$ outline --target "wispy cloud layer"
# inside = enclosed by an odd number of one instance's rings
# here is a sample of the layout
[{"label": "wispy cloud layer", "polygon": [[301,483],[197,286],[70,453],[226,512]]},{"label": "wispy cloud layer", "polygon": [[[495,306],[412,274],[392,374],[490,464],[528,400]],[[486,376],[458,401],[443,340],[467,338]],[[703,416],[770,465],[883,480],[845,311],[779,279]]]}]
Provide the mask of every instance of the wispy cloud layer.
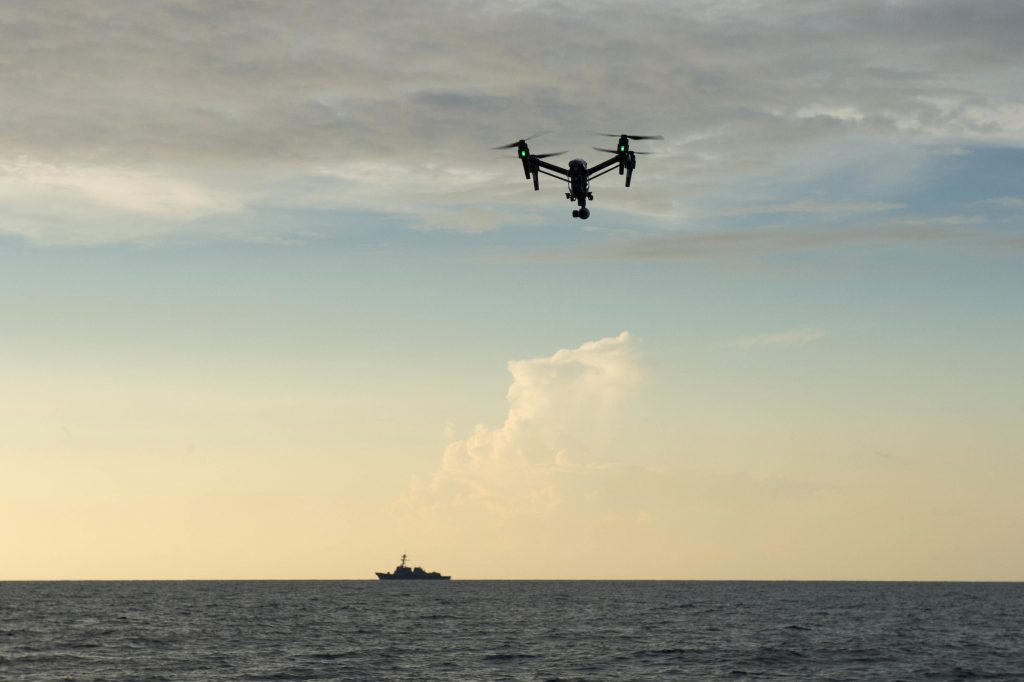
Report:
[{"label": "wispy cloud layer", "polygon": [[905,244],[942,241],[961,241],[990,246],[1005,244],[1009,235],[1003,230],[988,228],[982,215],[954,215],[945,217],[915,218],[872,224],[853,224],[802,226],[774,225],[761,228],[746,228],[692,231],[636,236],[596,248],[584,254],[575,253],[563,255],[568,258],[643,260],[690,260],[822,248],[861,243],[901,243]]},{"label": "wispy cloud layer", "polygon": [[784,214],[822,214],[831,216],[864,213],[887,212],[906,207],[902,204],[879,202],[825,202],[805,199],[781,204],[760,205],[731,208],[721,211],[721,215],[734,216]]}]

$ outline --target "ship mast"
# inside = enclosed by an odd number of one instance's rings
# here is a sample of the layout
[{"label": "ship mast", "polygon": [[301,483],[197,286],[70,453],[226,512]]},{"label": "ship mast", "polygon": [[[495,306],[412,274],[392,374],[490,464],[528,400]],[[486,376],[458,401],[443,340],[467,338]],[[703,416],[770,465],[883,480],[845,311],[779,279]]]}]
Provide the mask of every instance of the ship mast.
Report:
[{"label": "ship mast", "polygon": [[406,558],[406,554],[403,553],[402,557],[401,558],[401,562],[400,567],[404,567],[405,566]]}]

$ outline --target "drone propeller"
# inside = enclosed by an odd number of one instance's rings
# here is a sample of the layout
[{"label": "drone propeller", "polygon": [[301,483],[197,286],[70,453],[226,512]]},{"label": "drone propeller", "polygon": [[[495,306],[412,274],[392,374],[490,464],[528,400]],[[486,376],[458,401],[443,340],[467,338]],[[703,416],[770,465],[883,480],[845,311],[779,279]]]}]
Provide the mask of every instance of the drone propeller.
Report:
[{"label": "drone propeller", "polygon": [[[618,154],[621,153],[617,150],[602,148],[593,147],[593,149],[603,152],[614,154]],[[632,151],[633,154],[653,154],[656,152],[642,151]]]},{"label": "drone propeller", "polygon": [[530,140],[547,133],[547,131],[539,131],[530,136],[512,143],[493,148],[494,149],[503,149],[516,147]]},{"label": "drone propeller", "polygon": [[660,135],[640,135],[618,134],[613,134],[597,132],[592,133],[594,134],[616,138],[623,137],[633,140],[643,140],[647,139],[654,140],[662,140],[665,138]]},{"label": "drone propeller", "polygon": [[532,158],[536,158],[540,159],[545,158],[557,156],[567,153],[565,150],[560,152],[540,154],[531,154]]}]

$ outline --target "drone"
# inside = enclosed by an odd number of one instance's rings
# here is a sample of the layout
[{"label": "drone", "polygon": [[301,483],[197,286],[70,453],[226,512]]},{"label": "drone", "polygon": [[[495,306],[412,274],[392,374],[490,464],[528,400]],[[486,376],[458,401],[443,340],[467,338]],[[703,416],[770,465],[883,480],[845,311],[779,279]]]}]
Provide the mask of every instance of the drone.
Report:
[{"label": "drone", "polygon": [[543,174],[567,182],[569,191],[565,195],[569,201],[578,203],[579,208],[572,211],[572,217],[587,220],[590,216],[590,211],[586,205],[588,200],[593,201],[594,197],[589,188],[590,181],[611,171],[617,166],[620,175],[625,174],[625,186],[630,188],[633,171],[636,167],[636,155],[650,152],[630,150],[629,144],[630,140],[663,140],[661,135],[643,135],[595,133],[610,137],[618,137],[617,149],[593,148],[598,151],[614,154],[613,157],[588,168],[585,159],[575,159],[570,161],[566,169],[543,160],[543,159],[567,153],[563,152],[531,154],[527,141],[543,133],[537,133],[529,137],[493,149],[516,148],[527,180],[532,179],[535,191],[539,189],[539,175]]}]

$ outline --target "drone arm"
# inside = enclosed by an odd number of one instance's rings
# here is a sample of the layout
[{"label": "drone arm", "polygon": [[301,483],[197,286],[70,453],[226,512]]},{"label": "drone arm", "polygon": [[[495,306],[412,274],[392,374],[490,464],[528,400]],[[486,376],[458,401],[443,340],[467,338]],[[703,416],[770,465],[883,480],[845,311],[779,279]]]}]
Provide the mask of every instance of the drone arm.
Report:
[{"label": "drone arm", "polygon": [[559,179],[567,180],[569,171],[568,170],[542,160],[538,159],[535,157],[531,157],[530,162],[541,168],[558,173],[565,177]]},{"label": "drone arm", "polygon": [[623,155],[619,154],[588,169],[588,177],[593,178],[595,174],[614,165],[617,165],[621,163],[623,159]]},{"label": "drone arm", "polygon": [[613,170],[617,167],[613,165],[606,168],[602,171],[595,174],[591,174],[589,180],[593,180],[604,175]]},{"label": "drone arm", "polygon": [[542,170],[538,169],[539,174],[540,173],[564,182],[567,181],[567,178]]}]

